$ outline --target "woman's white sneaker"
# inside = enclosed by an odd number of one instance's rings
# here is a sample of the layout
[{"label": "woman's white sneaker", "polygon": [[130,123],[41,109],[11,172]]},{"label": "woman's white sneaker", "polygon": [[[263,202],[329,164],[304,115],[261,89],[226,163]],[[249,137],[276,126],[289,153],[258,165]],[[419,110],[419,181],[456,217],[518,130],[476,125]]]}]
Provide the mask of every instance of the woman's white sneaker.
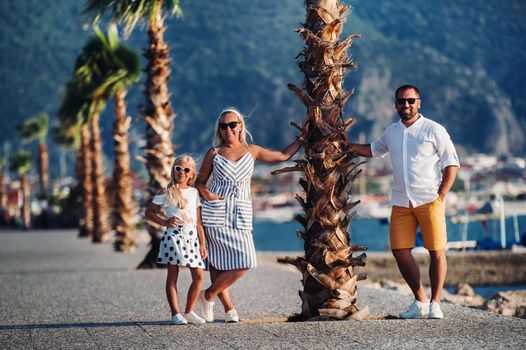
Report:
[{"label": "woman's white sneaker", "polygon": [[225,321],[227,323],[235,323],[239,322],[239,318],[236,310],[234,309],[232,309],[226,312]]},{"label": "woman's white sneaker", "polygon": [[428,314],[429,312],[429,302],[421,302],[417,300],[414,300],[413,302],[406,311],[402,312],[399,316],[403,319],[411,319],[423,316]]},{"label": "woman's white sneaker", "polygon": [[199,303],[202,313],[203,317],[206,322],[213,322],[214,320],[214,316],[213,312],[214,302],[208,302],[205,297],[205,291],[203,290],[199,293],[198,302]]},{"label": "woman's white sneaker", "polygon": [[177,314],[172,316],[171,323],[175,325],[184,325],[188,324],[188,321],[179,313]]},{"label": "woman's white sneaker", "polygon": [[191,324],[203,324],[207,322],[193,311],[189,312],[191,313],[186,313],[184,316],[185,319]]},{"label": "woman's white sneaker", "polygon": [[430,303],[428,319],[443,319],[443,312],[441,311],[440,304],[434,301],[433,301]]}]

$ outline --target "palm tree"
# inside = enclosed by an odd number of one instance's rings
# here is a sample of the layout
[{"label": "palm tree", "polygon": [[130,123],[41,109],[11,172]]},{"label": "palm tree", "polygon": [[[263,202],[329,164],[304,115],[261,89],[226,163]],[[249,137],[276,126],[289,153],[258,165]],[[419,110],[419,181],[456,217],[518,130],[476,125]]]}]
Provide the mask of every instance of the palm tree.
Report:
[{"label": "palm tree", "polygon": [[14,154],[10,159],[10,170],[19,174],[20,176],[22,195],[23,200],[22,205],[22,224],[24,229],[29,229],[30,225],[31,218],[30,207],[30,190],[29,181],[27,173],[31,166],[31,162],[32,158],[30,153],[26,151],[22,150]]},{"label": "palm tree", "polygon": [[90,92],[87,83],[81,79],[80,71],[86,59],[84,55],[80,54],[77,58],[73,73],[68,82],[65,89],[65,93],[58,114],[60,123],[58,127],[57,138],[67,144],[77,144],[76,169],[77,180],[80,187],[80,195],[82,203],[82,208],[79,219],[79,237],[93,237],[94,229],[95,225],[94,220],[94,208],[92,174],[92,153],[90,147],[90,140],[91,138],[88,123],[88,114],[89,98]]},{"label": "palm tree", "polygon": [[131,117],[126,116],[126,104],[125,99],[128,87],[136,83],[140,77],[141,71],[139,58],[137,54],[120,43],[116,25],[109,25],[107,38],[96,28],[96,33],[103,44],[103,48],[106,54],[100,56],[107,58],[105,74],[109,82],[101,92],[108,96],[114,95],[115,120],[113,126],[114,150],[115,154],[114,161],[113,181],[115,194],[113,202],[113,226],[116,232],[115,251],[133,251],[137,245],[134,240],[135,228],[133,224],[133,218],[139,209],[133,198],[133,185],[130,165],[129,138],[128,133],[131,123]]},{"label": "palm tree", "polygon": [[5,177],[4,170],[4,161],[5,163],[4,157],[2,153],[0,153],[0,226],[2,226],[5,224],[4,219],[4,215],[6,208],[6,198],[4,188]]},{"label": "palm tree", "polygon": [[96,36],[89,39],[76,61],[73,75],[67,85],[66,92],[59,114],[65,129],[74,130],[77,126],[80,133],[80,140],[83,159],[84,175],[82,180],[83,184],[83,197],[85,220],[84,224],[88,235],[92,236],[92,241],[97,243],[107,241],[110,228],[108,221],[106,190],[104,174],[102,150],[102,143],[100,135],[99,119],[108,97],[101,93],[107,83],[101,71],[105,68],[100,65],[103,42]]},{"label": "palm tree", "polygon": [[367,247],[350,245],[349,227],[351,219],[347,214],[358,202],[352,202],[349,192],[352,182],[358,174],[356,156],[350,150],[350,142],[347,135],[348,128],[355,123],[354,119],[343,120],[343,107],[352,93],[343,91],[343,79],[347,70],[355,68],[355,64],[346,52],[356,35],[351,35],[343,41],[339,40],[343,22],[348,6],[339,4],[338,0],[305,0],[307,13],[305,23],[298,31],[304,38],[306,45],[300,55],[301,61],[297,64],[305,76],[305,90],[289,84],[289,88],[296,93],[307,108],[309,131],[307,137],[302,141],[306,156],[297,162],[296,166],[274,172],[303,171],[304,177],[299,181],[305,193],[297,198],[305,213],[296,217],[304,229],[297,234],[304,240],[305,257],[279,259],[283,262],[294,264],[303,274],[303,290],[299,292],[302,300],[302,311],[297,319],[341,319],[361,317],[366,313],[366,308],[359,313],[357,308],[356,281],[366,278],[364,274],[356,275],[354,266],[365,266],[366,253],[354,257],[356,251],[365,251]]},{"label": "palm tree", "polygon": [[46,141],[46,137],[48,132],[48,120],[49,118],[47,113],[42,113],[37,116],[27,120],[22,124],[18,125],[18,129],[23,141],[28,142],[37,139],[38,141],[38,161],[39,179],[41,195],[43,198],[47,199],[49,183],[49,158],[48,149]]},{"label": "palm tree", "polygon": [[[144,0],[140,1],[130,0],[88,0],[87,5],[83,13],[92,15],[92,20],[95,24],[107,13],[112,19],[123,23],[125,28],[125,35],[129,34],[141,20],[148,20],[148,47],[143,51],[148,63],[145,70],[147,74],[145,90],[146,104],[141,112],[146,122],[146,164],[149,176],[148,191],[151,199],[159,189],[166,186],[169,181],[170,169],[174,154],[172,142],[172,124],[175,116],[170,103],[170,94],[168,90],[168,83],[171,75],[169,66],[171,62],[169,55],[169,48],[164,39],[164,33],[167,28],[164,23],[163,9],[172,14],[181,14],[178,0]],[[161,235],[158,225],[148,222],[147,226],[151,239],[151,249],[143,261],[139,264],[139,268],[152,268],[157,267],[156,261]]]},{"label": "palm tree", "polygon": [[[77,184],[72,191],[72,195],[78,197],[80,201],[79,226],[79,237],[92,237],[94,224],[93,221],[93,206],[91,176],[87,176],[91,173],[91,158],[89,148],[89,131],[86,124],[71,124],[77,121],[70,116],[77,112],[68,112],[68,107],[74,107],[76,99],[72,98],[75,88],[69,84],[66,89],[66,94],[59,112],[59,116],[61,123],[54,129],[55,142],[62,147],[75,149],[76,153],[76,172]],[[82,106],[77,106],[72,110],[81,110]],[[84,135],[81,135],[83,127],[85,131]]]},{"label": "palm tree", "polygon": [[[72,103],[65,106],[74,105],[73,112],[66,107],[63,119],[67,120],[67,115],[79,115],[83,119],[83,113],[87,113],[87,122],[80,127],[82,155],[86,161],[84,164],[87,175],[83,177],[85,193],[85,200],[93,200],[93,242],[105,241],[105,236],[109,231],[106,220],[106,202],[100,133],[98,119],[108,100],[111,96],[115,96],[116,119],[114,124],[115,156],[114,181],[116,185],[115,191],[116,195],[115,226],[117,233],[116,249],[124,251],[132,250],[135,246],[133,239],[135,230],[132,223],[132,219],[138,209],[132,198],[132,188],[130,168],[130,159],[128,147],[128,130],[130,126],[131,118],[126,118],[126,106],[124,100],[127,87],[135,83],[140,75],[140,65],[138,57],[133,51],[120,44],[116,26],[110,24],[107,37],[99,29],[95,28],[96,35],[88,41],[77,61],[74,77],[74,82],[70,83]],[[66,124],[70,129],[75,125],[74,120]],[[74,103],[80,94],[80,103]]]}]

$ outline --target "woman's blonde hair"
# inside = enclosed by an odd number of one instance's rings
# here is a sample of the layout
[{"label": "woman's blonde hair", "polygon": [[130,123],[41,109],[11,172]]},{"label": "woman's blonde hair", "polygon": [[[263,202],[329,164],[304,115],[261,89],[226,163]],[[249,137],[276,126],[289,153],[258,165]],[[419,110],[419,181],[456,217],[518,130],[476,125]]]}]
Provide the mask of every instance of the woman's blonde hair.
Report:
[{"label": "woman's blonde hair", "polygon": [[216,121],[215,126],[215,132],[213,142],[213,146],[216,147],[220,146],[225,142],[221,137],[219,126],[219,122],[222,116],[228,113],[232,113],[236,115],[238,119],[238,121],[241,125],[241,130],[239,134],[239,141],[244,144],[247,144],[247,135],[252,141],[252,134],[247,130],[244,117],[240,111],[233,107],[227,107],[220,113]]},{"label": "woman's blonde hair", "polygon": [[176,158],[172,166],[171,175],[171,179],[166,189],[167,195],[167,204],[183,209],[187,204],[179,188],[179,184],[175,180],[175,165],[181,165],[184,161],[192,169],[191,176],[189,176],[187,183],[188,186],[191,186],[195,180],[196,176],[196,163],[194,159],[189,155],[183,154]]}]

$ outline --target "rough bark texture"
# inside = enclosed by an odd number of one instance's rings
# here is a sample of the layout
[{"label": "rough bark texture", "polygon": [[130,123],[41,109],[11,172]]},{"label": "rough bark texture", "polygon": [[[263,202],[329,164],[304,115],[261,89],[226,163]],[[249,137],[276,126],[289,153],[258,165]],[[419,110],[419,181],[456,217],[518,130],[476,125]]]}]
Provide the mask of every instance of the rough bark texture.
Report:
[{"label": "rough bark texture", "polygon": [[30,191],[29,180],[27,174],[23,174],[21,177],[21,186],[23,202],[22,205],[22,224],[24,229],[29,229],[31,223],[30,200]]},{"label": "rough bark texture", "polygon": [[41,195],[42,197],[47,199],[48,194],[49,182],[49,159],[48,148],[45,142],[40,142],[38,146],[39,160],[38,167],[39,165],[39,179]]},{"label": "rough bark texture", "polygon": [[90,146],[90,141],[91,137],[88,123],[81,126],[81,144],[79,150],[77,161],[80,166],[77,170],[77,174],[81,183],[81,189],[82,211],[79,221],[79,237],[92,237],[94,229],[93,192],[93,185],[91,176],[92,172],[92,154]]},{"label": "rough bark texture", "polygon": [[75,189],[73,189],[73,193],[77,194],[77,202],[79,209],[79,232],[78,237],[89,237],[90,235],[86,228],[86,217],[84,199],[84,193],[83,189],[85,173],[84,162],[84,149],[81,143],[76,151],[76,160],[75,169],[77,182],[76,183]]},{"label": "rough bark texture", "polygon": [[[171,74],[169,67],[171,61],[169,57],[169,49],[163,38],[163,34],[166,29],[161,12],[161,2],[159,2],[158,7],[150,21],[148,29],[149,47],[143,52],[148,62],[146,70],[147,74],[146,89],[144,93],[146,98],[146,105],[143,113],[146,123],[146,164],[149,176],[148,189],[150,200],[160,189],[168,184],[174,153],[171,137],[175,115],[170,104],[170,94],[168,90],[168,82]],[[162,236],[159,225],[147,221],[147,228],[151,238],[151,248],[144,260],[139,264],[138,268],[157,268],[157,258],[160,240]]]},{"label": "rough bark texture", "polygon": [[110,226],[108,220],[108,207],[106,195],[106,190],[104,170],[102,150],[102,144],[98,117],[93,117],[89,124],[91,131],[91,143],[90,143],[92,155],[92,170],[93,198],[93,204],[94,226],[92,241],[96,243],[103,242],[107,242],[109,239]]},{"label": "rough bark texture", "polygon": [[305,213],[296,218],[305,229],[297,233],[304,241],[305,257],[280,260],[296,265],[303,275],[303,291],[299,291],[302,302],[302,312],[297,318],[301,320],[312,319],[337,319],[358,318],[362,316],[357,307],[356,282],[366,276],[355,274],[354,266],[365,266],[366,255],[357,253],[368,249],[363,246],[350,246],[350,219],[348,212],[359,202],[353,202],[349,193],[352,182],[359,173],[355,155],[350,150],[350,144],[347,134],[348,128],[355,123],[353,119],[344,120],[342,116],[344,105],[352,93],[343,91],[343,80],[347,70],[356,66],[346,53],[355,35],[351,35],[343,41],[339,40],[345,13],[348,9],[348,5],[340,5],[337,0],[306,0],[307,15],[304,26],[298,30],[305,40],[306,46],[300,54],[299,68],[305,75],[305,90],[289,84],[289,88],[296,93],[307,108],[307,117],[309,121],[309,131],[304,143],[305,158],[298,161],[296,166],[275,172],[302,171],[305,176],[299,181],[305,192],[297,197]]},{"label": "rough bark texture", "polygon": [[113,190],[115,194],[113,205],[113,224],[116,235],[116,239],[114,243],[114,247],[116,251],[129,252],[135,250],[136,246],[134,239],[136,231],[133,222],[133,218],[139,209],[133,199],[133,187],[132,176],[130,170],[130,156],[128,144],[128,133],[131,123],[131,117],[126,116],[126,103],[125,101],[126,91],[118,91],[115,95],[115,119],[113,127],[114,147],[115,157],[114,155]]},{"label": "rough bark texture", "polygon": [[[4,215],[3,214],[6,208],[6,197],[4,187],[5,177],[4,172],[4,168],[0,166],[0,215]],[[4,218],[0,217],[0,222],[1,224],[3,219]]]}]

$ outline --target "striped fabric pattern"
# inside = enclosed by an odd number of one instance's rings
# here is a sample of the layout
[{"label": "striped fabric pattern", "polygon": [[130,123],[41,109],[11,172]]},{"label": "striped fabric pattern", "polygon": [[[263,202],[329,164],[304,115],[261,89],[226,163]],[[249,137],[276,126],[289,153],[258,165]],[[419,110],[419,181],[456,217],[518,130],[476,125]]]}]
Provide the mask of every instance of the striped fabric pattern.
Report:
[{"label": "striped fabric pattern", "polygon": [[218,270],[228,270],[257,267],[256,254],[252,234],[252,221],[253,215],[250,188],[250,183],[254,168],[254,160],[249,152],[236,161],[231,161],[219,154],[214,157],[213,162],[212,180],[209,186],[210,191],[225,199],[210,202],[202,200],[202,219],[205,229],[209,254],[208,262]]}]

